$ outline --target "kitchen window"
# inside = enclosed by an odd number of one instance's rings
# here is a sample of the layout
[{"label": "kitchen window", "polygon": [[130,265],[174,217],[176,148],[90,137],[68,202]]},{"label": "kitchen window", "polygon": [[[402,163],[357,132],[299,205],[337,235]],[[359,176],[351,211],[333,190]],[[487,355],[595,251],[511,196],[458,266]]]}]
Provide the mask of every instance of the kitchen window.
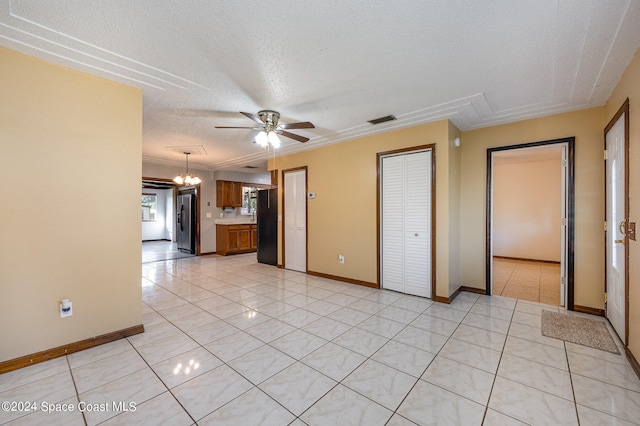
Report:
[{"label": "kitchen window", "polygon": [[152,221],[156,221],[156,209],[157,195],[150,193],[143,193],[141,198],[142,212],[142,222]]},{"label": "kitchen window", "polygon": [[248,187],[242,186],[242,202],[241,215],[249,215],[255,212],[257,204],[257,188],[253,187]]}]

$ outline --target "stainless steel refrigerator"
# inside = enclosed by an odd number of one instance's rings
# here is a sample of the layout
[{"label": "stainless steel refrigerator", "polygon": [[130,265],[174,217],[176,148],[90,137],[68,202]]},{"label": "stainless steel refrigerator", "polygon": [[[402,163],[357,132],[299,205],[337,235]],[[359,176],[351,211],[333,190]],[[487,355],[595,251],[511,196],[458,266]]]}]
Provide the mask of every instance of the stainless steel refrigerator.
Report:
[{"label": "stainless steel refrigerator", "polygon": [[195,254],[194,221],[194,194],[180,194],[177,198],[177,220],[176,233],[177,247],[179,251]]},{"label": "stainless steel refrigerator", "polygon": [[270,189],[266,190],[259,190],[257,200],[257,258],[258,262],[272,265],[277,265],[277,234],[278,218],[277,189]]}]

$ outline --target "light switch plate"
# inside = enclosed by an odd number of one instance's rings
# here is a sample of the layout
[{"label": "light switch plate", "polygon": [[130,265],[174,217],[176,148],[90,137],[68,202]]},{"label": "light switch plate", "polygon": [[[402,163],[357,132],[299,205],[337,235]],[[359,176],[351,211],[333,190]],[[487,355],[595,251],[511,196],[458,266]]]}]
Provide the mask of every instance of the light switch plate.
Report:
[{"label": "light switch plate", "polygon": [[630,222],[628,227],[627,232],[629,239],[636,241],[636,223],[634,222]]}]

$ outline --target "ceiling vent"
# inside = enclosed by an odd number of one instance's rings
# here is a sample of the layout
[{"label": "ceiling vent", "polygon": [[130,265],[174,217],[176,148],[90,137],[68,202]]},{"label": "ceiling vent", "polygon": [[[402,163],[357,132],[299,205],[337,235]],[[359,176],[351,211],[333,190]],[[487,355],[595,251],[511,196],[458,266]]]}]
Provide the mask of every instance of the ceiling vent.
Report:
[{"label": "ceiling vent", "polygon": [[392,115],[387,115],[389,116],[386,116],[378,118],[372,120],[368,120],[368,122],[374,125],[390,121],[396,120],[396,117]]},{"label": "ceiling vent", "polygon": [[259,168],[257,166],[247,165],[248,166],[244,166],[244,168],[249,169],[255,169]]}]

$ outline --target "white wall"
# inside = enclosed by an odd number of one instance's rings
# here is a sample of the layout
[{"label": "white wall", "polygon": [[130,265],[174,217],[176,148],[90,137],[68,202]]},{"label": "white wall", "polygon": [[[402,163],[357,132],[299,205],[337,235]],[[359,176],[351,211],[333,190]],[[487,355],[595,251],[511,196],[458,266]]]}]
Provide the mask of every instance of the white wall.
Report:
[{"label": "white wall", "polygon": [[174,190],[165,190],[165,239],[175,242],[176,240],[176,222],[174,214],[175,209]]},{"label": "white wall", "polygon": [[494,164],[493,174],[493,245],[494,255],[508,257],[559,262],[561,245],[561,159],[559,154],[557,159],[541,161],[521,162],[502,164]]},{"label": "white wall", "polygon": [[142,188],[142,194],[156,194],[156,221],[142,221],[142,241],[171,239],[170,229],[173,217],[172,215],[173,207],[173,190],[161,189],[150,189]]}]

